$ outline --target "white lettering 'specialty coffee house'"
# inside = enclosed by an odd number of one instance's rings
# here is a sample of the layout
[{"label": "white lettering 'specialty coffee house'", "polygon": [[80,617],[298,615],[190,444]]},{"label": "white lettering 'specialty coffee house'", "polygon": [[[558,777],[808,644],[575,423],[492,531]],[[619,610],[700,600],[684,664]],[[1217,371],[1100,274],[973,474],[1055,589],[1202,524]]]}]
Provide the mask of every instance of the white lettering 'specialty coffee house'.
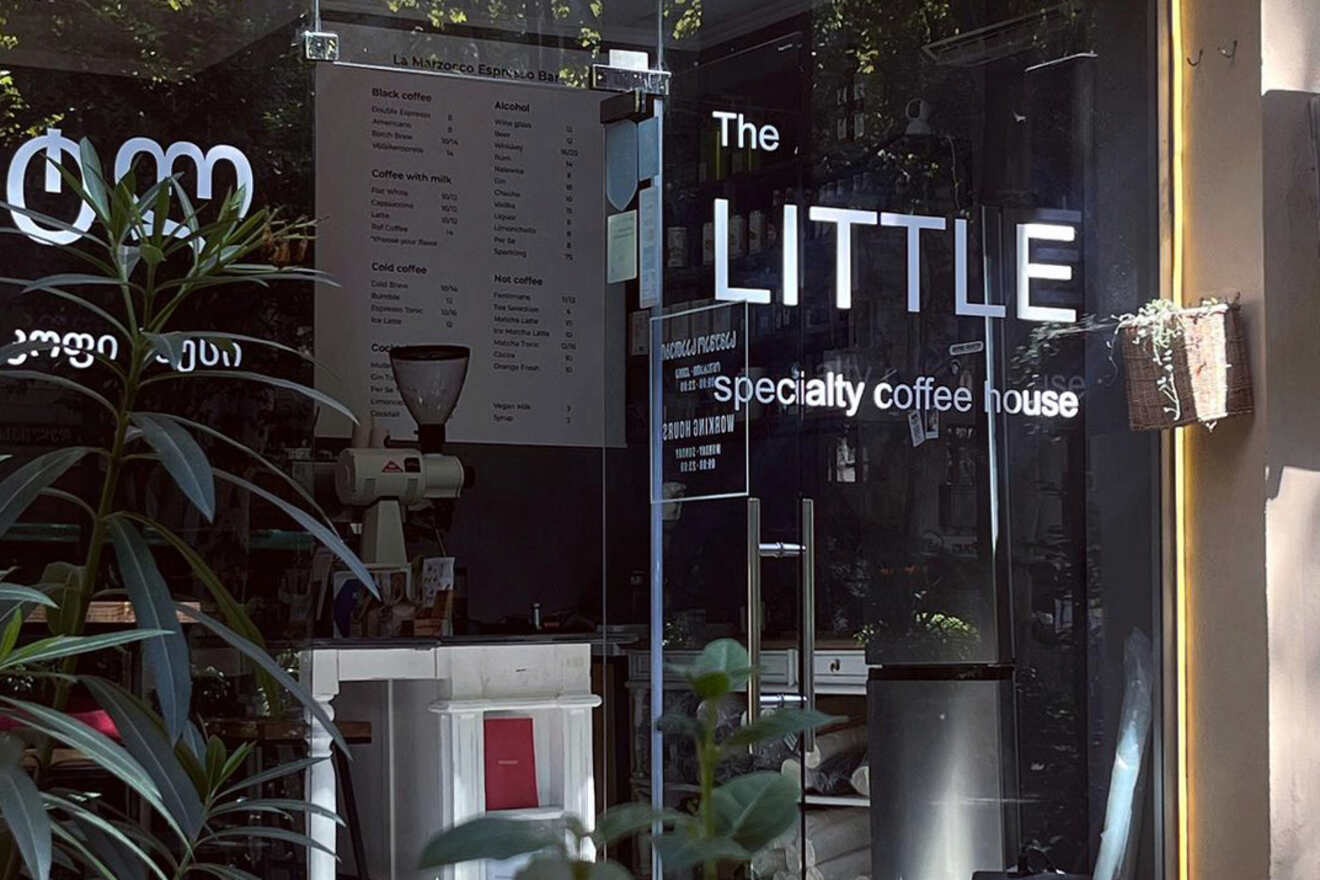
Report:
[{"label": "white lettering 'specialty coffee house'", "polygon": [[[945,232],[949,226],[946,217],[812,205],[807,209],[810,222],[835,226],[835,307],[841,310],[853,308],[853,237],[858,227],[877,226],[905,230],[906,311],[921,313],[922,232]],[[868,391],[866,380],[853,380],[831,371],[823,377],[786,376],[781,378],[718,376],[710,383],[718,403],[734,402],[735,411],[749,403],[838,408],[849,418],[856,416]],[[1071,282],[1074,270],[1069,264],[1033,261],[1029,254],[1033,241],[1071,243],[1077,239],[1076,227],[1063,223],[1025,222],[1016,224],[1016,317],[1031,322],[1075,323],[1076,310],[1032,303],[1032,280]],[[910,383],[877,382],[870,390],[869,399],[877,410],[970,412],[974,404],[970,388],[939,384],[932,376],[923,376]],[[1081,409],[1076,391],[996,388],[987,380],[982,397],[985,412],[1052,418],[1074,418]],[[769,306],[774,301],[771,288],[732,285],[730,278],[729,229],[730,200],[716,197],[713,207],[715,299]],[[968,220],[953,218],[953,234],[955,315],[1004,320],[1007,306],[968,300]],[[781,136],[774,125],[753,123],[741,113],[713,110],[712,117],[718,121],[721,147],[772,152],[778,149]],[[782,206],[781,283],[779,302],[786,307],[799,306],[799,205],[787,202]]]}]

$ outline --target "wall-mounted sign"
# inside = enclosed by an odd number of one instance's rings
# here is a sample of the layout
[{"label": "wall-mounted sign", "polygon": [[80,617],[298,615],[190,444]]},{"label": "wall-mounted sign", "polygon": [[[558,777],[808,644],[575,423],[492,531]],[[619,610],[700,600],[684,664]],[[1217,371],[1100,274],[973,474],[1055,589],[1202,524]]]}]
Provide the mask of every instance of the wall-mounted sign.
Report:
[{"label": "wall-mounted sign", "polygon": [[720,304],[658,316],[652,319],[653,368],[661,369],[661,407],[660,441],[652,450],[661,457],[661,484],[652,486],[652,503],[739,497],[748,494],[748,407],[716,393],[718,387],[747,373],[748,362],[746,306]]},{"label": "wall-mounted sign", "polygon": [[[396,439],[413,437],[416,427],[395,386],[388,352],[402,345],[457,344],[472,350],[466,382],[446,430],[454,442],[595,446],[622,440],[622,407],[601,406],[622,371],[623,305],[617,306],[618,332],[605,333],[612,307],[605,299],[603,145],[598,94],[574,89],[327,64],[317,67],[317,262],[341,284],[318,289],[315,320],[316,357],[330,368],[318,374],[318,383]],[[348,421],[323,410],[317,429],[321,436],[348,436]],[[635,267],[635,237],[626,250]],[[601,343],[609,335],[617,348]]]},{"label": "wall-mounted sign", "polygon": [[[557,42],[546,44],[461,37],[411,28],[385,28],[336,21],[333,29],[340,35],[341,61],[460,76],[547,84],[586,85],[593,57],[590,52],[568,47]],[[359,7],[355,13],[368,11]]]}]

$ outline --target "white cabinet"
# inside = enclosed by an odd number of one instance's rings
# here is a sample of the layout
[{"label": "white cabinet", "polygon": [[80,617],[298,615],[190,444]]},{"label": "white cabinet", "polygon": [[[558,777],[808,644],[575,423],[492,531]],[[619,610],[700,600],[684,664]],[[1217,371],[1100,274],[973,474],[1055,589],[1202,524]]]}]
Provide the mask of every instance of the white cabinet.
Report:
[{"label": "white cabinet", "polygon": [[[591,711],[601,703],[590,687],[590,645],[583,643],[518,643],[493,645],[443,645],[421,649],[337,647],[312,648],[302,654],[303,681],[333,719],[340,691],[356,711],[372,712],[374,738],[368,754],[355,761],[354,771],[367,770],[363,781],[354,773],[361,820],[370,829],[369,846],[382,861],[372,865],[372,876],[418,878],[415,868],[423,844],[439,830],[485,812],[484,719],[492,714],[532,717],[539,808],[511,812],[531,819],[567,813],[578,816],[590,827],[595,815]],[[315,814],[308,819],[308,834],[330,851],[308,850],[308,880],[335,880],[336,825],[329,819]],[[307,771],[308,800],[335,812],[337,793],[334,764],[325,759]],[[445,880],[500,880],[502,863],[467,863],[437,873]],[[331,741],[322,725],[309,715],[309,754],[328,759]]]}]

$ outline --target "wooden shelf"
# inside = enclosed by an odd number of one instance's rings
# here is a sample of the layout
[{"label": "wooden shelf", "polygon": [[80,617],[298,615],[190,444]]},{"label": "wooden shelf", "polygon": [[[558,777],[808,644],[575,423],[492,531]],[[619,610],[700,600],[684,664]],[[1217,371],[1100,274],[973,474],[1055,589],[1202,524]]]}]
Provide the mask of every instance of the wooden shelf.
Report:
[{"label": "wooden shelf", "polygon": [[556,819],[566,815],[563,805],[550,805],[548,806],[508,809],[486,812],[487,816],[502,818],[529,819]]},{"label": "wooden shelf", "polygon": [[806,793],[803,800],[808,806],[870,807],[870,798],[858,795],[846,796],[837,796]]},{"label": "wooden shelf", "polygon": [[[97,625],[136,625],[136,617],[131,601],[106,601],[98,600],[90,602],[85,619],[86,623]],[[38,605],[26,619],[25,623],[34,624],[45,623],[47,619],[46,608]],[[190,624],[194,622],[192,618],[182,613],[176,613],[177,620],[182,624]],[[201,603],[194,601],[180,603],[193,610],[200,610]]]}]

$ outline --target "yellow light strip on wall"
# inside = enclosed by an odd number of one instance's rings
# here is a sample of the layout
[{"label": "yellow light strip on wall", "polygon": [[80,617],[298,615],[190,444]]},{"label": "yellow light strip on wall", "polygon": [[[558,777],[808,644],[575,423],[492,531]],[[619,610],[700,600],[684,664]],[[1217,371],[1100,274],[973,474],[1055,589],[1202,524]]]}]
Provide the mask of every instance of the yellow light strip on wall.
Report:
[{"label": "yellow light strip on wall", "polygon": [[[1177,776],[1178,880],[1190,880],[1190,794],[1188,748],[1188,611],[1187,520],[1189,511],[1187,435],[1185,429],[1175,429],[1173,440],[1175,591],[1174,600]],[[1172,0],[1170,13],[1172,93],[1170,98],[1172,119],[1170,136],[1171,162],[1171,299],[1178,305],[1184,305],[1184,144],[1185,140],[1184,91],[1183,0]]]}]

